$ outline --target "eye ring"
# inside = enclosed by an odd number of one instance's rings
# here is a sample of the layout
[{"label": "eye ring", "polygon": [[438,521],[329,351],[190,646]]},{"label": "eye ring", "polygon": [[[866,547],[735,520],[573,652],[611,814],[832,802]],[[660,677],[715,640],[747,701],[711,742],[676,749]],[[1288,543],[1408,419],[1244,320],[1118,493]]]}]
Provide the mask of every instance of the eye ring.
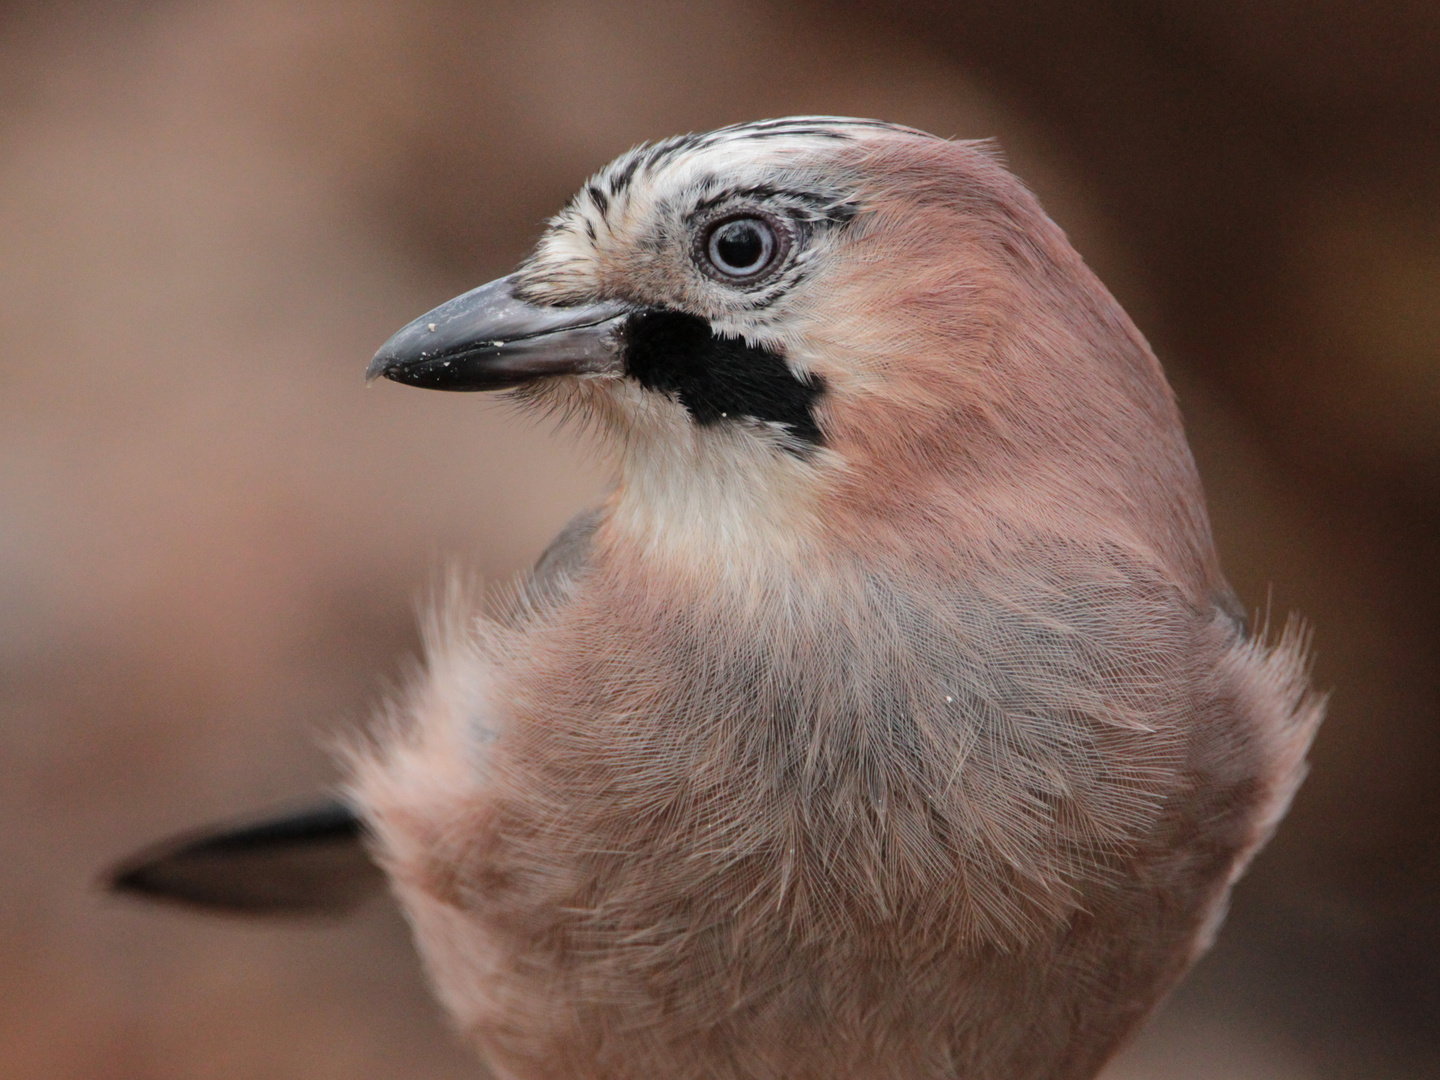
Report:
[{"label": "eye ring", "polygon": [[772,215],[752,209],[722,216],[709,224],[697,239],[697,260],[705,273],[715,280],[729,284],[752,284],[762,279],[783,260],[790,247],[790,234],[781,221]]}]

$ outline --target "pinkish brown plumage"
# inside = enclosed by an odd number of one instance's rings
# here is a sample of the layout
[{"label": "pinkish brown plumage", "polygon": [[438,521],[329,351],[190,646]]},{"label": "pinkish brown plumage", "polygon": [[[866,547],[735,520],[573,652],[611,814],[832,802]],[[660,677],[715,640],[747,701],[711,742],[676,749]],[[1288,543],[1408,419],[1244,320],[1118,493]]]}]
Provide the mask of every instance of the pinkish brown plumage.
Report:
[{"label": "pinkish brown plumage", "polygon": [[1301,634],[1289,629],[1273,647],[1247,635],[1214,555],[1200,488],[1171,393],[1144,339],[1027,192],[983,147],[866,121],[799,117],[639,148],[602,171],[556,220],[519,274],[423,317],[381,350],[373,370],[410,383],[465,389],[521,384],[521,399],[592,422],[617,476],[605,503],[572,524],[514,599],[486,616],[457,593],[435,621],[427,671],[356,763],[353,787],[444,1003],[499,1077],[1055,1080],[1090,1078],[1211,940],[1232,883],[1285,811],[1322,709],[1307,687]]}]

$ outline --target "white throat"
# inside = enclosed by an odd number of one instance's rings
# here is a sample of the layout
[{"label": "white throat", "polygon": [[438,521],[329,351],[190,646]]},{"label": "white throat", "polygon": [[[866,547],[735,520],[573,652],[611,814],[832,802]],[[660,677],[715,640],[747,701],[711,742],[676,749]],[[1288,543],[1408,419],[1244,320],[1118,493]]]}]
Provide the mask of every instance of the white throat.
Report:
[{"label": "white throat", "polygon": [[650,557],[692,565],[698,563],[728,577],[749,578],[778,561],[800,566],[815,553],[815,537],[821,533],[818,509],[820,487],[839,463],[834,454],[818,448],[802,458],[778,446],[778,441],[736,425],[699,426],[682,416],[678,424],[644,425],[628,434],[621,458],[612,519],[614,526]]}]

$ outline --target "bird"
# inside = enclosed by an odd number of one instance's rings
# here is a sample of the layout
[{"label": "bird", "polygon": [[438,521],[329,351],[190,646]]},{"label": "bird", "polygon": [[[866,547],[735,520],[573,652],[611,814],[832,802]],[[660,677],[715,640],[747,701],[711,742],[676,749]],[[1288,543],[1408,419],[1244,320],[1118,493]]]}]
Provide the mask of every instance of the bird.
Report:
[{"label": "bird", "polygon": [[[456,586],[430,618],[423,672],[346,753],[349,780],[338,803],[189,836],[142,853],[111,874],[117,888],[254,911],[346,905],[382,872],[407,917],[439,1001],[497,1078],[598,1080],[1085,1080],[1097,1073],[1215,938],[1233,886],[1289,807],[1326,702],[1312,687],[1305,624],[1255,627],[1223,576],[1175,396],[1145,338],[990,142],[946,139],[882,121],[802,115],[641,144],[596,173],[552,220],[518,270],[422,314],[377,351],[367,377],[450,391],[506,391],[520,408],[585,426],[613,478],[602,500],[577,515],[514,588],[485,602]],[[377,871],[333,858],[353,842],[366,844]],[[258,885],[218,873],[239,854]],[[320,852],[319,871],[294,870],[305,852]]]}]

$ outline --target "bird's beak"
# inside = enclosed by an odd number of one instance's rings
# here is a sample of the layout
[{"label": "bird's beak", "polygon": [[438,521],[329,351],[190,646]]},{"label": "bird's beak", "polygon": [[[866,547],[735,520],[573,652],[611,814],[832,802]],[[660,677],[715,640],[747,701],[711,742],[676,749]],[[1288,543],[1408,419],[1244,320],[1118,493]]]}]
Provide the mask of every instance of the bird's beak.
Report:
[{"label": "bird's beak", "polygon": [[514,274],[484,285],[449,301],[401,329],[378,350],[366,372],[367,381],[380,377],[423,388],[457,391],[502,390],[546,376],[619,373],[622,369],[620,327],[631,308],[614,302],[562,307],[533,304],[514,295]]}]

